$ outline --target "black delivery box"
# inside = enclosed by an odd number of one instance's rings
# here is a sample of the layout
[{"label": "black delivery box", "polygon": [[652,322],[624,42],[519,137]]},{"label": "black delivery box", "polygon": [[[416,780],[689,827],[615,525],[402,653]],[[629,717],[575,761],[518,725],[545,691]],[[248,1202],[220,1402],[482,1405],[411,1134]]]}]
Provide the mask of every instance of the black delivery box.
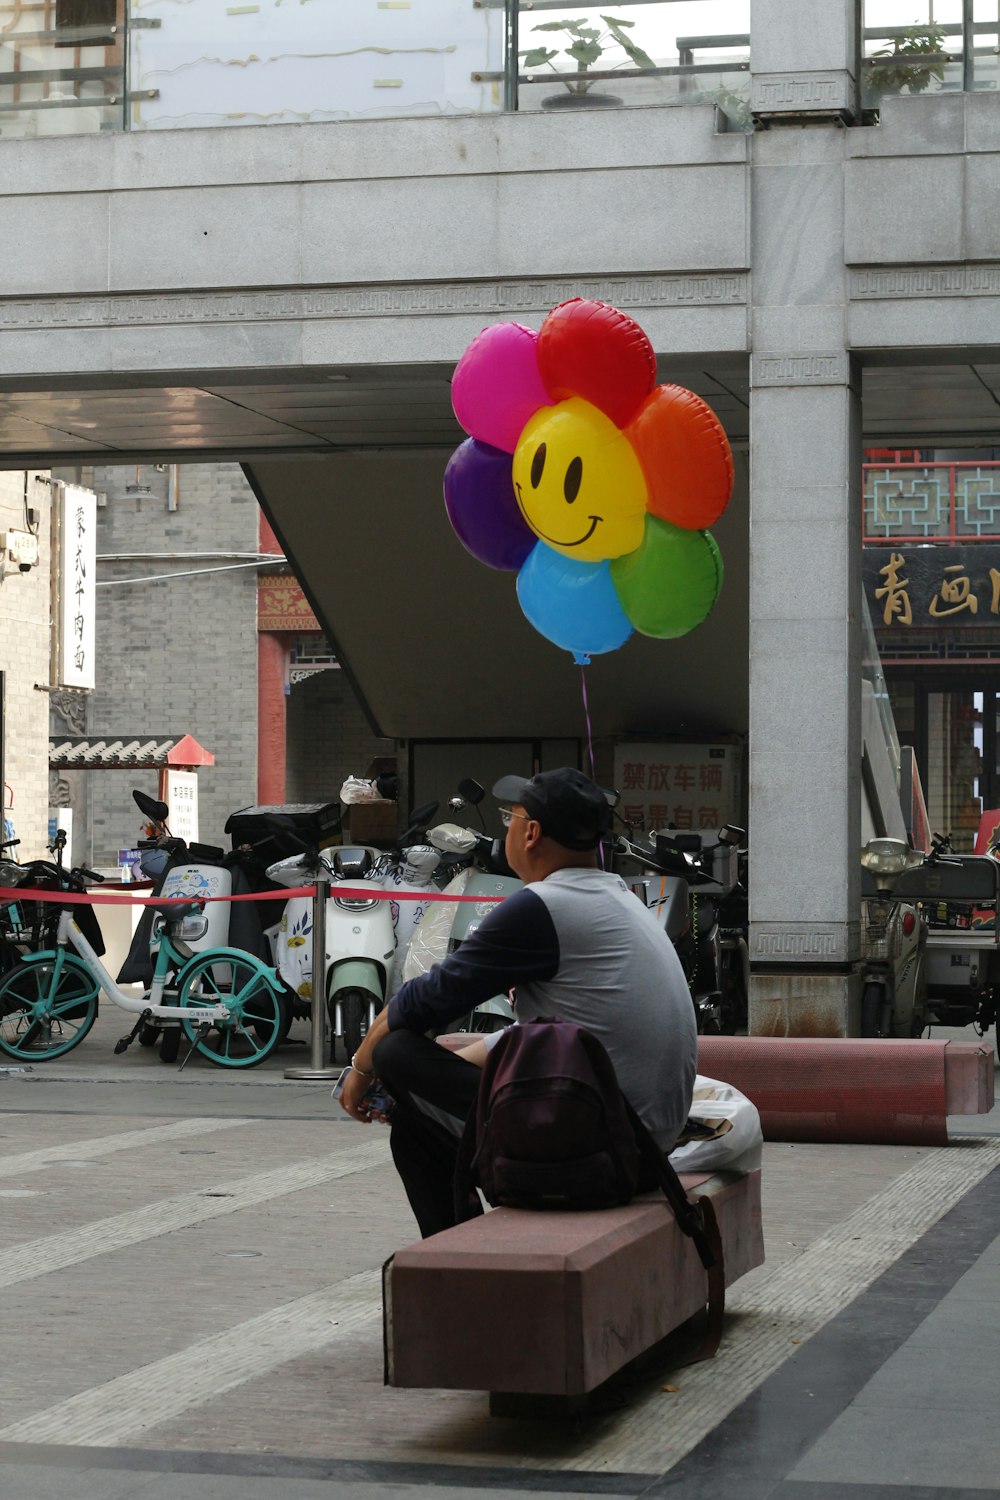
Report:
[{"label": "black delivery box", "polygon": [[339,802],[322,804],[316,803],[248,807],[231,814],[225,825],[225,832],[231,835],[233,849],[248,845],[255,861],[264,866],[305,852],[327,847],[339,836],[341,828],[341,808]]}]

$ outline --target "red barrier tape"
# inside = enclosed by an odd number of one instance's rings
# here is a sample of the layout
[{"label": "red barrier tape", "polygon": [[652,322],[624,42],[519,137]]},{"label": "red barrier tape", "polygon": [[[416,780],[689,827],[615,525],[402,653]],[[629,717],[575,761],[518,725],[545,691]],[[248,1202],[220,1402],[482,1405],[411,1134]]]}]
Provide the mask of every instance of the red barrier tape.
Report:
[{"label": "red barrier tape", "polygon": [[[274,891],[221,896],[155,896],[145,897],[90,893],[60,892],[21,886],[12,888],[0,887],[0,902],[19,901],[52,901],[63,905],[88,904],[159,905],[222,902],[244,902],[286,900],[293,897],[315,896],[316,886],[305,886]],[[496,903],[506,898],[499,895],[451,895],[438,891],[428,892],[358,888],[337,883],[331,886],[337,897],[401,901],[440,901],[450,903]]]}]

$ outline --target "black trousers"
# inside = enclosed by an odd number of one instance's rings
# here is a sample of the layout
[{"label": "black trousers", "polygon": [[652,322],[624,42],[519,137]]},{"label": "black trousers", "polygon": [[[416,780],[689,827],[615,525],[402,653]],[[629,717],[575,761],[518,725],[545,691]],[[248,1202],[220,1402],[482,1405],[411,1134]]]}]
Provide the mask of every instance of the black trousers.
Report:
[{"label": "black trousers", "polygon": [[[423,1238],[455,1225],[453,1182],[458,1147],[465,1122],[477,1097],[482,1070],[420,1034],[401,1029],[386,1034],[374,1049],[374,1069],[396,1104],[392,1119],[390,1139],[392,1156]],[[464,1217],[483,1210],[477,1196]]]}]

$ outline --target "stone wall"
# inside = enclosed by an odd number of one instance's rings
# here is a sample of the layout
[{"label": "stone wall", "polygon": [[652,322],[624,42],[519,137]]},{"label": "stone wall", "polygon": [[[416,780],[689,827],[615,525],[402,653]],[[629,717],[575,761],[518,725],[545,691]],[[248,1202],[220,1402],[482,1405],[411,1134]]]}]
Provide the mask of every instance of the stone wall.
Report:
[{"label": "stone wall", "polygon": [[[99,586],[97,615],[99,679],[89,707],[89,734],[162,736],[190,734],[215,756],[215,766],[199,770],[200,835],[204,842],[223,842],[222,828],[230,811],[255,802],[257,726],[256,569],[234,567],[224,553],[257,553],[259,507],[237,464],[178,466],[175,510],[168,509],[169,470],[142,465],[138,482],[149,487],[151,497],[128,497],[125,486],[136,481],[136,468],[95,468],[87,480],[107,501],[98,511]],[[134,786],[156,795],[157,773],[87,773],[91,858],[99,867],[115,863],[117,848],[130,846],[138,835],[139,818],[130,796]],[[124,581],[164,573],[179,575],[152,583]],[[108,555],[141,554],[110,562]],[[197,576],[180,575],[229,567]]]},{"label": "stone wall", "polygon": [[13,822],[16,836],[22,841],[15,856],[22,859],[44,856],[47,833],[48,785],[47,745],[49,705],[47,688],[50,672],[50,490],[45,472],[0,472],[0,531],[27,530],[26,506],[37,516],[40,561],[23,574],[15,563],[0,560],[0,670],[4,675],[4,816]]}]

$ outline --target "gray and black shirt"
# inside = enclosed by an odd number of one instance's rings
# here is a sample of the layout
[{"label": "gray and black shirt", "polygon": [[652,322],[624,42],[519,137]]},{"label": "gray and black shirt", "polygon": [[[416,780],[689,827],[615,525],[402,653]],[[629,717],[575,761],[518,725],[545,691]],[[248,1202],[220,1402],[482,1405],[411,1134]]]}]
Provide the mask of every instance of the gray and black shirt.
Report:
[{"label": "gray and black shirt", "polygon": [[600,1039],[613,1062],[620,1086],[662,1150],[669,1152],[687,1119],[696,1070],[696,1028],[692,1001],[679,959],[664,932],[618,876],[598,869],[572,867],[558,870],[543,881],[530,884],[501,903],[455,951],[428,972],[404,984],[389,1004],[389,1029],[438,1030],[496,994],[515,988],[517,1020],[556,1017],[582,1025]]}]

